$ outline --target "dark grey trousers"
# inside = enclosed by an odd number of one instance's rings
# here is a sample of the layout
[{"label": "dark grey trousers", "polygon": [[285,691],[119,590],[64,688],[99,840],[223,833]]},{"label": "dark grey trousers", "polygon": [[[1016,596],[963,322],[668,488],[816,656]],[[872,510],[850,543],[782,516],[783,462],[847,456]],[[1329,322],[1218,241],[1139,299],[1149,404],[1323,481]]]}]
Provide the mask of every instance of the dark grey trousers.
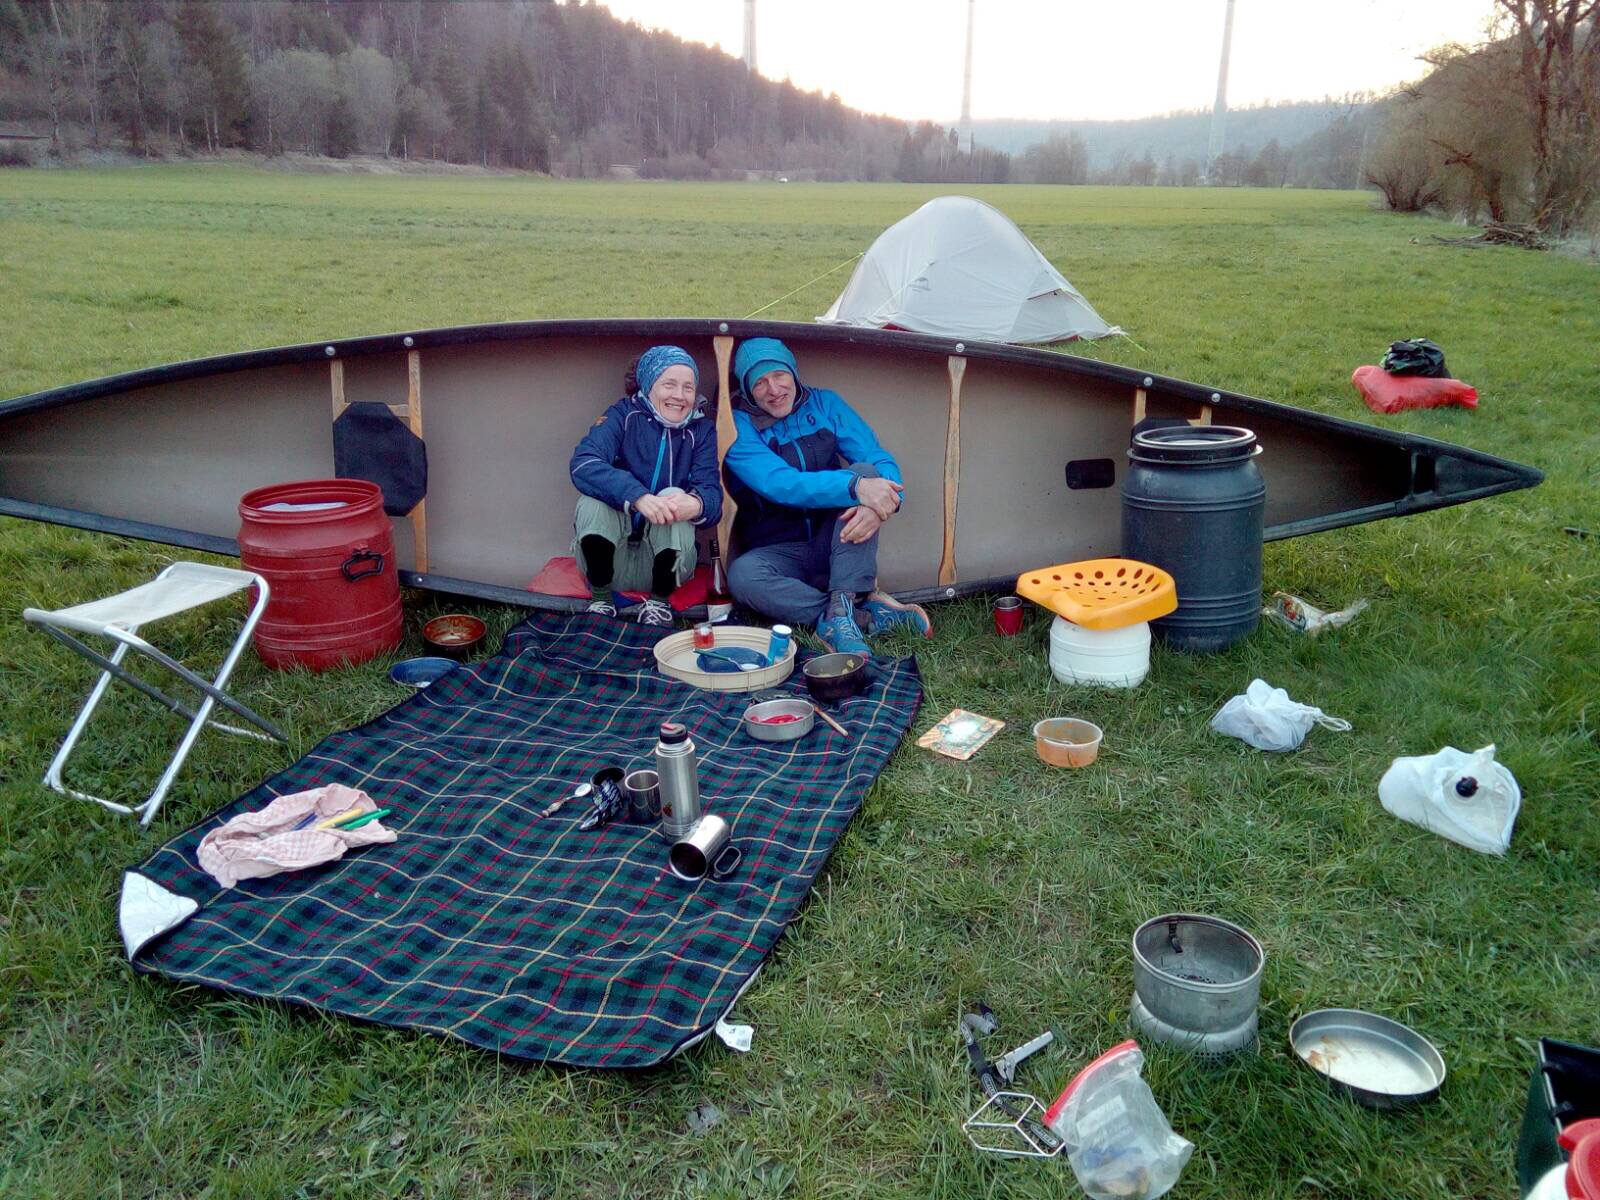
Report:
[{"label": "dark grey trousers", "polygon": [[[792,626],[814,627],[825,614],[829,592],[869,593],[876,586],[878,534],[858,545],[843,543],[838,536],[843,523],[832,510],[813,513],[813,535],[810,540],[770,544],[738,554],[729,568],[729,587],[738,603]],[[863,477],[875,477],[878,471],[869,466],[856,465],[849,468]]]}]

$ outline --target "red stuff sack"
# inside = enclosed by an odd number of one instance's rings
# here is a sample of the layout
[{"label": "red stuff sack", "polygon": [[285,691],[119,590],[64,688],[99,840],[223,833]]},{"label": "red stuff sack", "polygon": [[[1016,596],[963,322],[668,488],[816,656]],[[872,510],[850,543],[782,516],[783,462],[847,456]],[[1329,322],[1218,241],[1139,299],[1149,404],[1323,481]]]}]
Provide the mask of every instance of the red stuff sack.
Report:
[{"label": "red stuff sack", "polygon": [[1392,414],[1407,410],[1457,405],[1471,409],[1477,408],[1477,393],[1475,388],[1456,379],[1391,374],[1374,365],[1362,365],[1352,373],[1352,381],[1368,408],[1377,413]]}]

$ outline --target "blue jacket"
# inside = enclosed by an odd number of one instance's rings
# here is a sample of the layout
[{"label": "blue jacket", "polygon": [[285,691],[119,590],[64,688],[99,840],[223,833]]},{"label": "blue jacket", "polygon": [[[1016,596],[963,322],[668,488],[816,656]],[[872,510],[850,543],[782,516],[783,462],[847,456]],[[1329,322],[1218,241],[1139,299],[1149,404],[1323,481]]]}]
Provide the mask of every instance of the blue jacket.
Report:
[{"label": "blue jacket", "polygon": [[723,495],[718,472],[715,423],[698,412],[683,428],[671,429],[660,421],[647,400],[636,394],[613,403],[576,446],[570,462],[570,476],[577,490],[631,515],[638,498],[674,486],[699,497],[703,504],[702,514],[692,523],[698,526],[714,525],[720,519]]},{"label": "blue jacket", "polygon": [[796,378],[798,398],[789,415],[775,422],[742,392],[733,413],[737,435],[725,458],[729,491],[738,506],[733,529],[740,551],[782,542],[809,540],[814,529],[813,518],[826,514],[830,519],[856,502],[852,493],[857,476],[840,464],[869,464],[883,477],[903,483],[899,466],[870,428],[836,391],[804,386],[792,368],[793,359],[782,349]]}]

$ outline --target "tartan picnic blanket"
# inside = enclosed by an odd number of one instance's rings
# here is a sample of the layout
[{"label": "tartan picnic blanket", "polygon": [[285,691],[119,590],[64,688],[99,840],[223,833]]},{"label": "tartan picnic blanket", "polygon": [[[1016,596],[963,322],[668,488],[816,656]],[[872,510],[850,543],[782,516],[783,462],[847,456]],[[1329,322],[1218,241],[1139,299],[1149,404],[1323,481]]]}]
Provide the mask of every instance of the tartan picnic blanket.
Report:
[{"label": "tartan picnic blanket", "polygon": [[[193,915],[128,951],[137,970],[388,1025],[417,1028],[517,1058],[591,1067],[640,1068],[663,1061],[708,1034],[747,986],[806,896],[834,846],[915,716],[921,693],[915,659],[876,659],[868,691],[829,708],[851,733],[844,739],[821,723],[796,743],[756,743],[740,727],[747,696],[701,690],[659,674],[651,651],[660,631],[587,614],[538,614],[510,630],[499,655],[456,670],[364,726],[330,736],[295,764],[161,847],[124,877],[124,939],[129,889],[163,895]],[[547,818],[537,814],[605,765],[649,765],[658,726],[669,718],[686,722],[699,751],[704,808],[729,820],[744,861],[726,882],[680,880],[666,869],[666,844],[656,828],[620,821],[587,833],[576,828],[588,802],[574,801]],[[387,809],[398,842],[359,850],[332,864],[221,888],[196,864],[195,849],[207,831],[278,796],[331,783],[363,789]]]}]

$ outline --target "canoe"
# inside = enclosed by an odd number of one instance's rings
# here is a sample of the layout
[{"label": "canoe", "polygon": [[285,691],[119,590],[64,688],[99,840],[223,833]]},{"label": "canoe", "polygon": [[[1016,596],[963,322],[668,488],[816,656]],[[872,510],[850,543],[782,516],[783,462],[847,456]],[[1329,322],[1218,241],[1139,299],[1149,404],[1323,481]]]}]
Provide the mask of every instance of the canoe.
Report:
[{"label": "canoe", "polygon": [[350,475],[363,447],[399,445],[370,435],[375,420],[425,448],[426,480],[412,496],[392,496],[401,579],[410,586],[543,608],[569,609],[575,601],[528,590],[543,563],[570,551],[574,494],[566,467],[575,443],[619,392],[626,364],[648,344],[674,342],[695,356],[725,444],[733,429],[725,404],[729,362],[737,338],[775,335],[791,344],[804,380],[838,390],[871,423],[906,474],[906,504],[880,543],[880,584],[908,599],[927,599],[1009,587],[1020,572],[1038,566],[1119,552],[1121,483],[1132,426],[1154,419],[1246,426],[1260,438],[1269,541],[1416,513],[1537,485],[1542,472],[1489,454],[1116,365],[1033,349],[880,330],[774,322],[675,319],[535,321],[424,330],[254,351],[154,367],[0,402],[0,513],[228,555],[237,554],[238,499],[256,486],[335,474],[335,416],[369,421],[343,441],[339,463]]}]

